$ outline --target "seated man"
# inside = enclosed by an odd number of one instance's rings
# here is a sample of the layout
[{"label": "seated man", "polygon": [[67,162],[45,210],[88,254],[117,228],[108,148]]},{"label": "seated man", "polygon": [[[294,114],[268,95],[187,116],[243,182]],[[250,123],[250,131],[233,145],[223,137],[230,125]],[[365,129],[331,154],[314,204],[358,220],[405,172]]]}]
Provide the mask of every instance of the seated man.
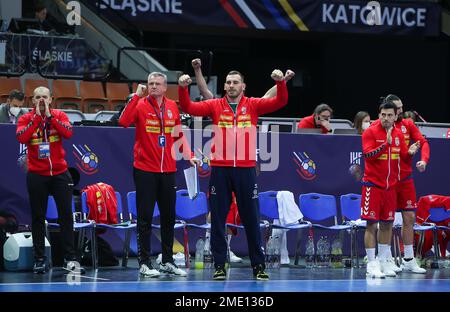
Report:
[{"label": "seated man", "polygon": [[298,128],[317,128],[321,129],[323,134],[331,133],[332,131],[329,120],[332,116],[333,111],[329,105],[325,104],[320,104],[315,108],[314,113],[310,116],[302,118],[298,125]]},{"label": "seated man", "polygon": [[6,103],[0,104],[0,123],[9,123],[16,124],[18,120],[22,115],[26,113],[26,110],[22,109],[24,102],[24,93],[18,90],[14,89],[10,93]]}]

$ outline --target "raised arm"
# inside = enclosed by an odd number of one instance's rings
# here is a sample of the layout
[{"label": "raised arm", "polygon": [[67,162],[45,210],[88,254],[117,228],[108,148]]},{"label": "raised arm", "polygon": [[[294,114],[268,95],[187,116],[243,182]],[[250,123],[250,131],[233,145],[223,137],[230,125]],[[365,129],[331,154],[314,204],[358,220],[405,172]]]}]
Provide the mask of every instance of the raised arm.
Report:
[{"label": "raised arm", "polygon": [[283,73],[279,70],[274,70],[271,75],[272,79],[275,80],[277,89],[276,96],[271,98],[260,98],[258,102],[255,104],[258,115],[266,114],[277,110],[281,108],[287,104],[288,100],[288,94],[286,84]]},{"label": "raised arm", "polygon": [[122,112],[119,119],[119,124],[124,127],[126,128],[130,126],[132,124],[136,122],[137,113],[136,111],[136,107],[138,103],[140,98],[144,95],[146,90],[146,86],[142,84],[139,84],[134,95],[129,102],[125,107]]},{"label": "raised arm", "polygon": [[368,158],[369,159],[373,158],[378,157],[381,152],[385,150],[386,150],[388,143],[390,144],[392,139],[391,137],[392,127],[389,132],[388,130],[387,138],[386,142],[384,142],[380,144],[378,144],[373,135],[372,131],[369,130],[370,128],[363,132],[362,138],[363,154],[364,158]]},{"label": "raised arm", "polygon": [[25,144],[29,142],[33,134],[39,126],[40,122],[42,121],[42,117],[40,115],[36,114],[31,115],[27,114],[25,114],[19,118],[17,125],[16,134],[17,138],[20,143]]},{"label": "raised arm", "polygon": [[179,103],[182,111],[191,115],[198,116],[211,116],[212,112],[209,101],[191,102],[187,86],[191,84],[192,80],[189,75],[182,75],[179,79],[179,86],[178,90],[179,94]]},{"label": "raised arm", "polygon": [[[277,93],[277,89],[276,85],[275,85],[267,91],[263,97],[264,98],[270,98],[275,97]],[[291,70],[287,70],[285,75],[284,77],[284,81],[285,79],[286,83],[292,78],[293,78],[295,74],[296,73]]]},{"label": "raised arm", "polygon": [[60,112],[60,113],[59,117],[53,117],[50,119],[50,123],[55,129],[58,133],[60,135],[64,138],[67,139],[71,137],[73,133],[73,129],[68,117],[64,112]]},{"label": "raised arm", "polygon": [[201,59],[197,58],[198,59],[193,59],[191,63],[194,70],[195,75],[198,88],[199,88],[200,93],[205,100],[214,98],[214,96],[210,90],[209,90],[206,82],[202,73],[201,66]]}]

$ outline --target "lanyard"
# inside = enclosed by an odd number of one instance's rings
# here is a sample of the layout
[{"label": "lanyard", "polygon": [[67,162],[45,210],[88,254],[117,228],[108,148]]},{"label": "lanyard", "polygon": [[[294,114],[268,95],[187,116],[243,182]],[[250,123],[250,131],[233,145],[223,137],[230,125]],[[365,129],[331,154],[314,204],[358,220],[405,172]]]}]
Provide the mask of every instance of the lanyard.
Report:
[{"label": "lanyard", "polygon": [[45,142],[48,142],[48,137],[50,129],[50,124],[48,120],[46,118],[43,122],[43,127],[42,125],[41,127],[42,123],[39,125],[39,130],[37,134],[39,139],[41,137],[40,133],[42,133],[42,136]]},{"label": "lanyard", "polygon": [[156,105],[153,102],[150,96],[147,96],[147,99],[152,107],[154,111],[160,122],[161,130],[161,134],[164,134],[164,120],[165,104],[165,100],[163,97],[163,102],[161,106],[162,109],[159,115],[156,109]]}]

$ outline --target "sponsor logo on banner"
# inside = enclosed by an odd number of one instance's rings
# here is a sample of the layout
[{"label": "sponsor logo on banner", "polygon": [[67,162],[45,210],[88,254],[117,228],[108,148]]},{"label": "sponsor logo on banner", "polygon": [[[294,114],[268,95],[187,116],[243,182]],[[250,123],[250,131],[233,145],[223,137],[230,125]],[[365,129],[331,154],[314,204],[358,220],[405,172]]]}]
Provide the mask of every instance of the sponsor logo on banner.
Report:
[{"label": "sponsor logo on banner", "polygon": [[19,153],[17,161],[18,166],[25,172],[27,172],[27,146],[24,144],[19,144]]},{"label": "sponsor logo on banner", "polygon": [[201,161],[200,165],[197,166],[198,175],[202,178],[209,177],[211,173],[210,159],[207,156],[203,155],[202,156],[200,160]]},{"label": "sponsor logo on banner", "polygon": [[303,179],[308,180],[312,180],[316,178],[317,174],[317,170],[315,162],[304,152],[293,152],[293,160],[297,167],[296,171]]},{"label": "sponsor logo on banner", "polygon": [[86,145],[78,145],[72,144],[73,148],[73,153],[78,162],[76,164],[77,168],[81,170],[84,173],[88,175],[92,175],[98,172],[99,160],[96,154]]},{"label": "sponsor logo on banner", "polygon": [[356,164],[361,165],[361,162],[362,152],[350,152],[350,164]]}]

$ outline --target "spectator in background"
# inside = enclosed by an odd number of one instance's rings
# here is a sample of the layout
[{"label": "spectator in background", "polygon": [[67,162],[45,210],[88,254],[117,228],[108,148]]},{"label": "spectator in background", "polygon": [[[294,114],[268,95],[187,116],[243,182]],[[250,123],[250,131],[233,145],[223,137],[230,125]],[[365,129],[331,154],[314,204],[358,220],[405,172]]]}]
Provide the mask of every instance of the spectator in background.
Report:
[{"label": "spectator in background", "polygon": [[363,135],[362,134],[370,125],[370,115],[365,111],[360,111],[355,115],[354,122],[354,127],[359,135]]},{"label": "spectator in background", "polygon": [[322,103],[315,108],[314,113],[310,116],[302,118],[298,125],[298,128],[317,128],[321,129],[323,134],[331,133],[332,131],[330,123],[330,119],[332,118],[333,110],[329,105]]},{"label": "spectator in background", "polygon": [[66,33],[74,33],[74,26],[70,26],[58,21],[58,19],[48,13],[48,9],[44,1],[39,1],[35,3],[34,16],[39,21],[41,26],[41,30],[53,33],[65,34]]},{"label": "spectator in background", "polygon": [[405,113],[404,111],[404,119],[409,119],[413,121],[414,124],[416,121],[416,116],[414,112],[410,111],[406,111]]},{"label": "spectator in background", "polygon": [[24,93],[18,90],[14,89],[10,93],[6,103],[0,104],[0,123],[7,123],[16,124],[19,118],[27,112],[21,107],[24,105]]}]

